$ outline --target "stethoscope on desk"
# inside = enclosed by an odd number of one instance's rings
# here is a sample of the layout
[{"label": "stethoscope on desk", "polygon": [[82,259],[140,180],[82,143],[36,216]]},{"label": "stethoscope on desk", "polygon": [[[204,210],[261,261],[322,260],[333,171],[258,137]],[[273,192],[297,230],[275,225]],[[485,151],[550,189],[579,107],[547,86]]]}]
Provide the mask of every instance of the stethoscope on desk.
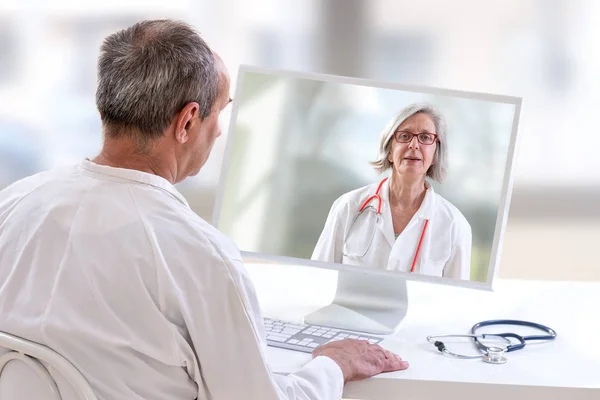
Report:
[{"label": "stethoscope on desk", "polygon": [[[550,341],[555,339],[557,335],[555,331],[548,327],[534,322],[514,320],[491,320],[479,322],[471,328],[471,334],[454,334],[432,335],[427,337],[427,340],[435,346],[440,352],[456,358],[469,359],[481,358],[486,362],[493,364],[502,364],[506,362],[505,352],[506,353],[523,349],[528,341]],[[482,352],[476,355],[466,355],[450,352],[442,341],[434,340],[436,338],[441,338],[444,337],[467,337],[472,338],[477,346]],[[535,328],[545,332],[547,334],[523,336],[513,333],[476,334],[477,329],[487,326],[492,326],[494,325],[514,325]],[[480,341],[489,338],[500,338],[508,344],[505,348],[497,346],[486,346]],[[517,339],[518,343],[514,344],[509,338]]]},{"label": "stethoscope on desk", "polygon": [[[367,199],[362,205],[354,217],[344,237],[344,243],[342,251],[344,256],[361,258],[364,257],[370,248],[376,231],[376,227],[379,223],[381,217],[382,199],[379,193],[383,185],[388,179],[386,176],[379,184],[375,194]],[[346,251],[346,241],[351,230],[359,216],[362,214],[365,209],[375,210],[375,207],[369,204],[374,200],[377,200],[376,216],[376,220],[366,247],[363,252],[351,254]],[[430,220],[426,219],[415,253],[411,267],[410,272],[414,272],[415,267],[428,224]]]}]

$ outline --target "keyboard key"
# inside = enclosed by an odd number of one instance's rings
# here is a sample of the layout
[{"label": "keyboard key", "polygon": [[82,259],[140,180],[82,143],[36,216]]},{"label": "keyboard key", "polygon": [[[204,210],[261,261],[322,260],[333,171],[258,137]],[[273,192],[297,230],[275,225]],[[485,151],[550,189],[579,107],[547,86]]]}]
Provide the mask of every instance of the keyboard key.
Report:
[{"label": "keyboard key", "polygon": [[308,347],[315,348],[319,346],[319,344],[315,342],[314,342],[307,345],[310,346]]},{"label": "keyboard key", "polygon": [[281,337],[286,339],[292,336],[293,335],[289,335],[278,333],[270,332],[269,331],[268,336],[279,337]]},{"label": "keyboard key", "polygon": [[287,329],[288,328],[302,330],[306,328],[307,326],[308,325],[291,324],[286,324]]},{"label": "keyboard key", "polygon": [[289,342],[287,343],[293,344],[297,344],[300,342],[296,339],[291,339],[287,341]]},{"label": "keyboard key", "polygon": [[267,335],[266,339],[271,340],[279,342],[284,342],[288,339],[285,337],[283,337],[271,335]]}]

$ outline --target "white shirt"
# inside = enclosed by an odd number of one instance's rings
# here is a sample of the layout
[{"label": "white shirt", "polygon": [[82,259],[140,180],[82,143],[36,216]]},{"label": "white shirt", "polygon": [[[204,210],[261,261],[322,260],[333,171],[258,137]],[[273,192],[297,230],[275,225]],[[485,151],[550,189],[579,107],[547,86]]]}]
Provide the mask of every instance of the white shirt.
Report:
[{"label": "white shirt", "polygon": [[41,173],[15,183],[0,193],[0,330],[46,345],[70,360],[88,380],[98,397],[105,400],[198,399],[228,400],[241,399],[340,399],[343,387],[343,375],[337,364],[328,357],[316,357],[296,373],[286,376],[272,375],[265,360],[265,337],[257,297],[236,246],[191,210],[182,195],[166,179],[142,172],[101,166],[85,160],[79,166]]},{"label": "white shirt", "polygon": [[[424,199],[420,207],[403,231],[396,237],[394,231],[391,210],[389,203],[389,179],[380,187],[381,213],[378,218],[375,212],[379,204],[375,198],[370,202],[371,208],[366,208],[352,226],[353,221],[364,202],[376,193],[380,182],[367,185],[344,194],[334,201],[312,255],[311,260],[338,263],[395,271],[410,272],[419,242],[423,238],[415,266],[414,273],[470,280],[472,235],[471,228],[467,220],[457,208],[434,191],[433,187],[428,183]],[[428,220],[426,230],[424,223]]]}]

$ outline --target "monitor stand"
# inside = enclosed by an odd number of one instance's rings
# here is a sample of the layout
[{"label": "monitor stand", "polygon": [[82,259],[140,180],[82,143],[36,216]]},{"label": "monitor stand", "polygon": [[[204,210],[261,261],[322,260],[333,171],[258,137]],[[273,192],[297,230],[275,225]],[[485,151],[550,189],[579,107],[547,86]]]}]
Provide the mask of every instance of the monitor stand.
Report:
[{"label": "monitor stand", "polygon": [[339,271],[338,278],[338,283],[334,299],[331,304],[305,316],[304,323],[375,334],[391,334],[396,331],[400,323],[407,314],[408,302],[406,279],[400,276],[393,276],[374,273],[349,271]]}]

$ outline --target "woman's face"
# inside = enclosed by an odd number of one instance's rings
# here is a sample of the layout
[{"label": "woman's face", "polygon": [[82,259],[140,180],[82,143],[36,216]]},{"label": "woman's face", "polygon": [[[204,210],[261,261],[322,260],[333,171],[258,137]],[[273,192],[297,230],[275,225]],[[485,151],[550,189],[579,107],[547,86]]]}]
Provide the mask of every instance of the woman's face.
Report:
[{"label": "woman's face", "polygon": [[[398,173],[405,176],[424,177],[432,164],[437,146],[437,140],[430,144],[422,144],[415,135],[411,137],[410,133],[415,134],[436,134],[435,130],[435,126],[429,115],[425,113],[417,113],[403,122],[396,130],[395,134],[391,140],[391,147],[388,159],[393,165],[393,169]],[[395,138],[410,139],[407,143],[401,143]],[[426,139],[428,135],[421,135],[421,139]]]}]

